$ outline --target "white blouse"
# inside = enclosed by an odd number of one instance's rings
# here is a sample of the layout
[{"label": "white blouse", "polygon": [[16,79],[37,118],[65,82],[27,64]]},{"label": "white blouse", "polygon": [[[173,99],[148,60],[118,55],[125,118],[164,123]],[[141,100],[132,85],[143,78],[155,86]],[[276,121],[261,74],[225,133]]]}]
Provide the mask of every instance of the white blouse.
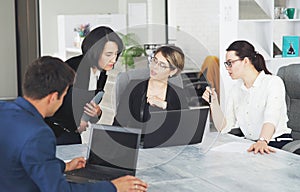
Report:
[{"label": "white blouse", "polygon": [[229,132],[237,124],[247,139],[256,140],[259,138],[262,128],[264,123],[272,123],[275,127],[275,132],[272,138],[274,138],[286,133],[291,133],[291,129],[287,127],[287,123],[288,119],[287,114],[287,110],[285,98],[286,93],[283,81],[280,77],[273,75],[266,75],[263,70],[258,76],[255,81],[251,88],[246,88],[242,80],[241,80],[235,85],[233,87],[228,97],[228,101],[225,115],[227,123],[225,128],[221,132]]},{"label": "white blouse", "polygon": [[97,89],[97,82],[99,78],[100,74],[100,70],[97,69],[95,73],[94,74],[93,68],[90,68],[90,75],[89,86],[88,90],[91,91],[93,91]]}]

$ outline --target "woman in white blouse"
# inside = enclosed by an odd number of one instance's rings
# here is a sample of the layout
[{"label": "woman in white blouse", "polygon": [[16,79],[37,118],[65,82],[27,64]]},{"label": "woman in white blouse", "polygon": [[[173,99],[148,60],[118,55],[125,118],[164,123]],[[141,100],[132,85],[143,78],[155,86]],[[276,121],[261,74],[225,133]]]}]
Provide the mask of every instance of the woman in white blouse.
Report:
[{"label": "woman in white blouse", "polygon": [[287,109],[285,99],[285,89],[283,81],[277,76],[271,74],[266,67],[264,59],[262,55],[255,51],[254,46],[246,41],[234,41],[227,49],[225,66],[228,73],[232,79],[239,79],[237,84],[234,85],[228,97],[228,102],[226,106],[226,113],[224,114],[221,109],[217,97],[216,92],[208,87],[202,97],[208,102],[211,95],[211,111],[213,120],[216,127],[219,131],[228,132],[237,124],[238,124],[246,139],[257,141],[248,148],[248,152],[261,153],[268,153],[276,151],[272,147],[280,148],[284,145],[292,140],[291,133],[291,129],[287,127]]}]

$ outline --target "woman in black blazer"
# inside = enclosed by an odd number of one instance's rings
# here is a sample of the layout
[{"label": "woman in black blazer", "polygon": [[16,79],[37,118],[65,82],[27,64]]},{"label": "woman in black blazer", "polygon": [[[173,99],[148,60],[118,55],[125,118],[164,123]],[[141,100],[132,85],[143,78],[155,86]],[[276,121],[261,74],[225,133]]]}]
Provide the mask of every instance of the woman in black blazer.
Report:
[{"label": "woman in black blazer", "polygon": [[124,127],[129,127],[142,128],[144,122],[147,122],[150,118],[151,111],[166,110],[178,110],[188,108],[186,97],[183,89],[172,84],[168,83],[169,77],[180,74],[184,67],[184,55],[181,49],[175,46],[164,46],[157,49],[154,55],[150,59],[149,65],[150,67],[150,79],[131,81],[126,88],[120,99],[116,115],[112,124]]},{"label": "woman in black blazer", "polygon": [[86,130],[87,122],[81,119],[84,112],[90,117],[91,122],[97,122],[102,112],[98,104],[90,101],[99,91],[103,91],[107,78],[106,71],[113,69],[114,65],[123,49],[123,43],[119,36],[111,29],[107,27],[101,26],[91,31],[84,39],[81,47],[82,51],[82,55],[73,57],[66,61],[76,72],[76,79],[73,86],[69,88],[62,105],[52,118],[47,118],[46,121],[54,131],[57,137],[57,145],[68,144],[77,144],[82,143],[80,133]]}]

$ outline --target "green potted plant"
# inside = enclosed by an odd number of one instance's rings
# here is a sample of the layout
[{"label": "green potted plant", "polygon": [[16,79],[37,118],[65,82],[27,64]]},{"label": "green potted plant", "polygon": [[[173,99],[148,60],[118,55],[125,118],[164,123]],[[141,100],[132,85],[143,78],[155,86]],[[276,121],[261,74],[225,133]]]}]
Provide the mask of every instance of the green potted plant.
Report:
[{"label": "green potted plant", "polygon": [[146,53],[143,46],[138,43],[136,35],[134,33],[130,33],[126,34],[118,33],[120,36],[123,42],[125,47],[121,55],[122,62],[125,66],[126,72],[129,66],[129,68],[133,68],[135,67],[134,62],[134,58],[142,56],[143,54],[146,55]]}]

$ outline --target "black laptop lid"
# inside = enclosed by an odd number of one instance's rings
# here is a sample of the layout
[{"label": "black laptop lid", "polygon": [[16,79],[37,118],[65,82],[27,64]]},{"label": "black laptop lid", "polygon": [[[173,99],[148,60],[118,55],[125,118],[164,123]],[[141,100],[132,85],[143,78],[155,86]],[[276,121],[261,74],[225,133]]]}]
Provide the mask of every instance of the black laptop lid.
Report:
[{"label": "black laptop lid", "polygon": [[126,170],[133,171],[133,176],[135,173],[137,161],[138,151],[140,143],[141,130],[138,129],[126,128],[114,126],[96,124],[92,124],[92,128],[90,140],[89,144],[90,150],[89,149],[88,159],[87,163],[91,165],[103,166],[113,168],[123,169]]},{"label": "black laptop lid", "polygon": [[203,106],[192,109],[188,109],[168,111],[157,111],[149,113],[151,116],[149,121],[148,121],[143,129],[143,142],[142,147],[144,148],[163,147],[172,146],[193,144],[200,143],[202,140],[205,127],[207,119],[209,108],[208,106]]}]

